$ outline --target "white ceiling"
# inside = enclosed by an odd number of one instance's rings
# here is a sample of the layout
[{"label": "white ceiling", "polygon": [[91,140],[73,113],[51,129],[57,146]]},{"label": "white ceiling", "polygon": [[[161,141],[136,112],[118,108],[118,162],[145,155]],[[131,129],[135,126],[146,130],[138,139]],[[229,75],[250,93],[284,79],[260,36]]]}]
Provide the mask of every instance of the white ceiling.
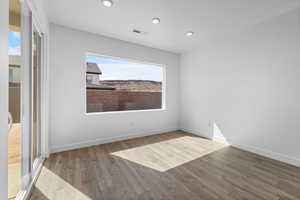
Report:
[{"label": "white ceiling", "polygon": [[[81,30],[103,35],[135,43],[140,44],[173,52],[180,53],[191,50],[199,46],[204,42],[210,40],[237,32],[281,14],[299,6],[299,0],[114,0],[114,6],[110,8],[103,7],[98,0],[47,0],[46,7],[49,18],[51,22]],[[153,25],[151,21],[153,17],[161,17],[161,23],[157,25]],[[138,29],[148,33],[144,35],[138,35],[132,32],[133,29]],[[189,29],[196,33],[193,37],[189,38],[185,34]]]}]

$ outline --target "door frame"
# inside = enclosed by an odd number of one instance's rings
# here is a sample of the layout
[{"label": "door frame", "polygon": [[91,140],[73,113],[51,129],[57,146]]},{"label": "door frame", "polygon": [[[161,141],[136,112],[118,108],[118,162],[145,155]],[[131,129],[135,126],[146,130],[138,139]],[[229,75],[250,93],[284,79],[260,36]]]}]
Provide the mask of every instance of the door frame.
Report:
[{"label": "door frame", "polygon": [[[40,14],[41,12],[37,9],[41,7],[34,4],[35,2],[31,0],[20,0],[24,6],[28,15],[30,11],[32,15],[32,22],[28,23],[34,23],[37,29],[42,35],[42,50],[41,57],[42,61],[41,66],[42,64],[41,71],[41,127],[41,154],[43,158],[47,158],[50,154],[49,141],[49,117],[50,109],[49,111],[50,102],[49,104],[50,90],[50,84],[49,73],[50,75],[49,66],[49,38],[48,21],[43,18],[45,17]],[[28,48],[25,47],[23,52],[28,51]],[[25,61],[24,64],[30,65],[32,64]],[[22,29],[23,31],[23,26]],[[32,52],[27,52],[30,53]]]},{"label": "door frame", "polygon": [[[27,0],[20,0],[21,4],[21,39],[21,53],[22,57],[21,59],[22,85],[21,94],[22,102],[21,106],[22,132],[22,163],[21,172],[22,178],[21,191],[16,198],[16,200],[22,200],[27,198],[33,185],[37,178],[42,166],[44,159],[49,156],[48,141],[48,104],[49,88],[48,69],[48,30],[43,27],[49,26],[42,26],[42,21],[36,6],[33,1]],[[32,57],[32,38],[33,24],[42,35],[41,60],[42,58],[41,67],[41,117],[40,121],[41,139],[40,150],[41,156],[34,165],[31,161],[31,126],[32,122],[31,113],[31,79]]]},{"label": "door frame", "polygon": [[[31,173],[31,178],[33,179],[40,165],[45,157],[42,154],[42,126],[41,128],[42,122],[42,99],[42,86],[43,82],[42,77],[42,69],[44,68],[44,64],[43,62],[44,58],[43,51],[44,53],[44,48],[43,33],[37,22],[34,18],[32,18],[31,25],[31,47],[34,40],[34,30],[38,33],[41,38],[40,51],[41,49],[40,56],[40,63],[38,75],[38,79],[37,83],[41,85],[37,86],[39,91],[38,90],[39,105],[38,112],[39,112],[38,116],[40,117],[38,120],[38,132],[37,132],[39,139],[40,144],[36,144],[38,148],[38,149],[37,153],[40,154],[40,157],[37,157],[34,161],[33,158],[30,159]],[[30,92],[31,90],[30,96],[31,94],[30,105],[32,105],[33,103],[32,95],[33,89],[33,76],[34,72],[33,67],[33,63],[31,63],[30,70],[31,79],[30,80]],[[33,51],[34,52],[33,48],[31,48],[31,61],[35,60],[34,59]],[[32,120],[32,115],[30,118],[30,123],[31,127],[33,125]],[[30,146],[32,151],[32,138],[31,138],[30,142],[31,142]],[[30,106],[31,114],[33,114],[33,110],[31,106]],[[32,157],[32,152],[29,153]],[[32,133],[31,132],[31,137],[32,137]]]},{"label": "door frame", "polygon": [[[8,53],[8,43],[9,21],[9,0],[0,0],[0,7],[0,66],[0,87],[0,132],[1,136],[0,141],[0,199],[7,199],[8,195],[8,116],[8,78],[9,74],[8,68],[9,64]],[[21,31],[22,43],[21,48],[22,62],[22,70],[26,71],[31,64],[30,53],[28,50],[30,46],[29,41],[24,40],[26,36],[26,23],[32,23],[28,21],[28,11],[31,11],[32,15],[42,29],[41,29],[44,34],[43,43],[44,43],[43,52],[42,88],[42,99],[41,106],[42,104],[41,130],[42,137],[41,148],[41,154],[43,159],[49,156],[48,133],[49,97],[49,72],[48,65],[49,61],[48,54],[48,48],[49,44],[48,35],[48,22],[40,16],[36,5],[30,0],[20,0],[22,9],[21,19],[22,23]],[[25,157],[31,154],[30,150],[29,139],[24,136],[31,134],[30,133],[30,129],[28,125],[30,123],[28,115],[29,104],[28,93],[28,88],[22,88],[21,95],[22,100],[21,109],[22,131],[22,167],[21,171],[22,177],[22,188],[16,199],[24,199],[28,196],[32,186],[37,177],[39,169],[36,173],[30,174],[30,164],[25,162],[26,158],[29,162],[30,157]],[[28,81],[28,74],[25,73],[22,77],[22,82]],[[42,159],[39,168],[40,169],[42,165]]]},{"label": "door frame", "polygon": [[8,121],[7,117],[8,113],[8,68],[9,64],[8,57],[8,41],[9,19],[9,0],[1,0],[0,3],[0,50],[0,91],[0,136],[1,134],[0,143],[0,199],[8,199],[8,124],[7,126]]}]

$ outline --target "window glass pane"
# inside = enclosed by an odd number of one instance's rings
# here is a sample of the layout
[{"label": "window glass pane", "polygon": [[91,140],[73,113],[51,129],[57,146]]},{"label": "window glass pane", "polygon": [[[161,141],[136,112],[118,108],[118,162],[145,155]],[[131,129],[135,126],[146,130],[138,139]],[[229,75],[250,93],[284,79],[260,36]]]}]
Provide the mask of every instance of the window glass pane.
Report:
[{"label": "window glass pane", "polygon": [[86,56],[86,98],[87,102],[86,107],[87,113],[98,112],[126,111],[129,110],[140,110],[159,109],[163,108],[163,86],[162,88],[163,83],[164,71],[162,67],[156,65],[133,62],[129,61],[98,56]]},{"label": "window glass pane", "polygon": [[41,137],[40,136],[41,133],[40,128],[40,103],[41,95],[40,97],[41,87],[40,83],[41,61],[41,36],[39,32],[37,31],[35,27],[34,26],[33,33],[33,37],[32,46],[33,50],[32,71],[32,164],[34,164],[35,160],[39,158],[40,156],[40,141]]}]

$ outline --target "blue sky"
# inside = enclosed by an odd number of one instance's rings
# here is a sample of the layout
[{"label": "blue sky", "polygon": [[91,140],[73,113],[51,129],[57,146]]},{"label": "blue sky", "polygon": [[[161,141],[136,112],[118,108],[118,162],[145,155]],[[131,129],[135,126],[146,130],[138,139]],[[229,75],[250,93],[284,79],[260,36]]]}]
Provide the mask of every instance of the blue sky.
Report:
[{"label": "blue sky", "polygon": [[18,32],[9,31],[9,55],[20,55],[20,33]]},{"label": "blue sky", "polygon": [[102,75],[100,76],[100,80],[146,80],[157,81],[162,82],[163,78],[163,68],[159,66],[144,64],[137,63],[126,61],[119,60],[108,58],[97,56],[87,56],[86,59],[87,62],[93,62],[97,63],[100,68],[102,72]]}]

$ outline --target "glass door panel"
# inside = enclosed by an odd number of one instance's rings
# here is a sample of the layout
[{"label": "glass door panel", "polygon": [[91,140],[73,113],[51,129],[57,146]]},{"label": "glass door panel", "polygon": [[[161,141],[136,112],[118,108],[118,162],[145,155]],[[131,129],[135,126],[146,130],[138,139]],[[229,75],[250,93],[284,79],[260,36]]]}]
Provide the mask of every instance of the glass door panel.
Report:
[{"label": "glass door panel", "polygon": [[9,58],[9,79],[8,90],[9,94],[8,98],[9,102],[9,120],[11,124],[9,133],[8,138],[8,199],[14,199],[21,190],[21,146],[22,142],[21,138],[22,136],[21,127],[22,123],[21,118],[21,73],[22,69],[21,64],[21,32],[21,5],[19,0],[9,0],[9,31],[8,36],[9,46],[9,50],[8,54]]},{"label": "glass door panel", "polygon": [[41,83],[40,79],[41,75],[41,46],[42,36],[38,31],[34,25],[33,28],[32,50],[32,88],[31,86],[32,92],[32,130],[32,157],[33,169],[35,164],[37,160],[41,155],[41,151],[40,144],[41,144],[40,137],[41,139],[40,132],[41,134],[40,125],[41,111],[40,107],[41,95],[40,88],[41,90]]}]

